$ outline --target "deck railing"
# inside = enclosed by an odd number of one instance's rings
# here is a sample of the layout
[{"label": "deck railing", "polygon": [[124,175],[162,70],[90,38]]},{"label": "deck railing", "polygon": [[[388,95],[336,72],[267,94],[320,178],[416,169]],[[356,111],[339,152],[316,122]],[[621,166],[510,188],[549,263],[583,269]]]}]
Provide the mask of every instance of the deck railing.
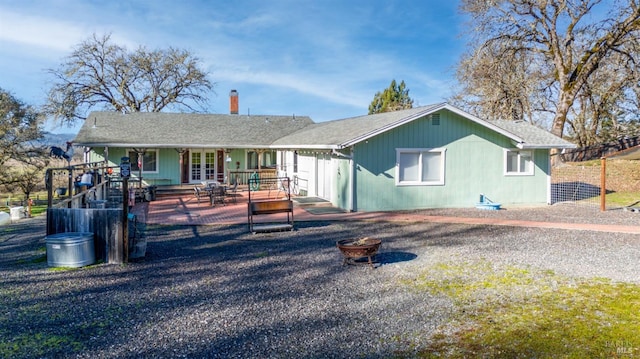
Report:
[{"label": "deck railing", "polygon": [[277,171],[273,168],[268,169],[240,170],[230,171],[228,181],[229,184],[234,184],[237,179],[239,185],[248,185],[250,178],[255,178],[256,174],[260,179],[273,179],[277,178]]}]

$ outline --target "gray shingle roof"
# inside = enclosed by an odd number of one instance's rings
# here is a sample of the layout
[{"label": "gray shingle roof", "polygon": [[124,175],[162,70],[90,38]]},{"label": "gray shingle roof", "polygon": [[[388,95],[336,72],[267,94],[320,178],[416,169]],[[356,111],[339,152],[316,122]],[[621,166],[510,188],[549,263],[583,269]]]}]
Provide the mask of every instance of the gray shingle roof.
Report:
[{"label": "gray shingle roof", "polygon": [[523,148],[574,148],[575,145],[554,135],[547,131],[524,121],[493,120],[489,122],[511,133],[516,134],[522,139],[520,147]]},{"label": "gray shingle roof", "polygon": [[198,114],[170,113],[142,113],[122,114],[114,112],[91,112],[74,141],[75,145],[121,147],[145,147],[160,148],[164,147],[221,148],[274,148],[291,149],[304,148],[335,149],[344,148],[419,118],[441,110],[448,110],[510,138],[519,148],[574,148],[574,145],[544,130],[525,122],[503,121],[485,121],[446,103],[442,103],[399,111],[368,115],[318,123],[314,123],[309,117],[288,116]]},{"label": "gray shingle roof", "polygon": [[122,114],[115,112],[92,112],[86,120],[74,140],[74,144],[88,146],[133,147],[208,147],[231,148],[256,148],[267,147],[278,138],[314,123],[309,117],[303,116],[228,115],[214,114],[160,113],[138,113]]},{"label": "gray shingle roof", "polygon": [[522,148],[574,148],[573,144],[558,137],[544,130],[525,122],[501,121],[487,122],[446,103],[442,103],[399,111],[362,116],[345,119],[312,124],[300,130],[275,141],[273,145],[285,148],[344,148],[406,123],[444,109],[458,114],[470,120],[506,136]]},{"label": "gray shingle roof", "polygon": [[433,105],[405,110],[368,115],[319,123],[315,123],[287,136],[282,137],[274,142],[274,146],[280,146],[284,148],[336,148],[345,147],[352,143],[361,141],[400,125],[414,118],[421,117],[431,109],[439,105]]}]

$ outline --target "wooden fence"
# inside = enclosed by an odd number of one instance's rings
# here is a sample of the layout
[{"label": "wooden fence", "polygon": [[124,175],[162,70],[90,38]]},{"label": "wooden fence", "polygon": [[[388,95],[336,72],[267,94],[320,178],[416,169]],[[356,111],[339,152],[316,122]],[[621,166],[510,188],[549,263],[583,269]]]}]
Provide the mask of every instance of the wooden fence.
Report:
[{"label": "wooden fence", "polygon": [[584,147],[572,149],[565,149],[560,155],[563,162],[579,162],[593,160],[602,158],[602,157],[619,151],[637,146],[640,144],[640,137],[636,136],[637,137],[627,137],[621,138],[614,142],[600,144]]},{"label": "wooden fence", "polygon": [[[94,233],[94,241],[95,257],[97,261],[119,264],[124,263],[131,259],[143,257],[146,249],[146,240],[139,236],[131,235],[136,233],[134,228],[129,229],[130,224],[124,227],[123,209],[115,209],[111,208],[105,209],[71,208],[48,208],[47,213],[47,235],[68,232],[89,232]],[[125,254],[125,244],[129,250]],[[127,239],[125,242],[125,232]]]}]

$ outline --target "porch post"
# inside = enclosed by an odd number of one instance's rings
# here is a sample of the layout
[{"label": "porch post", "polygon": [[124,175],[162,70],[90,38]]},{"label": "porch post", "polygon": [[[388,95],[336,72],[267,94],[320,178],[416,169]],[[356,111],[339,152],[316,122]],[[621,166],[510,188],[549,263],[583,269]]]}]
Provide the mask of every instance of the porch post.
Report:
[{"label": "porch post", "polygon": [[182,186],[183,172],[183,165],[184,161],[183,160],[183,156],[186,151],[185,149],[181,148],[175,148],[175,149],[179,156],[179,185]]},{"label": "porch post", "polygon": [[225,169],[227,173],[227,185],[230,186],[231,184],[231,180],[230,169],[231,171],[230,165],[232,161],[232,159],[230,155],[230,151],[229,149],[225,149],[224,151],[225,155]]},{"label": "porch post", "polygon": [[605,157],[601,157],[601,169],[600,198],[600,209],[602,212],[606,211],[606,161],[607,161]]}]

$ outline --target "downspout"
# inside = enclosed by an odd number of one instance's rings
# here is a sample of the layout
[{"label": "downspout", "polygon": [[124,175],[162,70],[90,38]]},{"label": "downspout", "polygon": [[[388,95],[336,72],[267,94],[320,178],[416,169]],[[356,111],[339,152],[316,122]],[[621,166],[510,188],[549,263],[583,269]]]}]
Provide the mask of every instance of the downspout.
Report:
[{"label": "downspout", "polygon": [[349,182],[348,186],[349,190],[348,195],[348,208],[349,212],[354,212],[354,189],[355,185],[354,176],[355,171],[354,168],[355,167],[353,159],[354,147],[352,146],[349,148],[350,154],[348,155],[332,149],[332,154],[336,155],[336,156],[345,158],[349,160]]}]

